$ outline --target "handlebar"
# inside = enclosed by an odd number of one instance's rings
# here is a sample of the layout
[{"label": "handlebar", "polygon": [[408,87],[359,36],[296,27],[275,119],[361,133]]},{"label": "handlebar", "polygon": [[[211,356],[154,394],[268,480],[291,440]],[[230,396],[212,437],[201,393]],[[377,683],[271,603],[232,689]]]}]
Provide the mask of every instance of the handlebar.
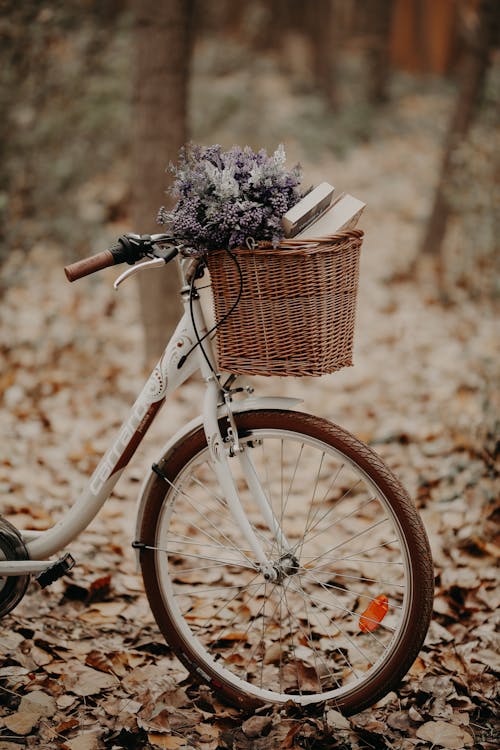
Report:
[{"label": "handlebar", "polygon": [[119,249],[122,246],[115,245],[113,247],[89,257],[68,265],[64,269],[67,279],[71,282],[115,264],[122,261],[117,260],[113,252]]},{"label": "handlebar", "polygon": [[106,250],[68,265],[64,269],[67,279],[71,282],[108,267],[125,262],[132,265],[146,256],[153,258],[161,258],[166,264],[177,255],[179,247],[170,245],[165,252],[160,249],[160,245],[173,242],[174,237],[164,234],[146,235],[126,234],[119,238],[117,243]]}]

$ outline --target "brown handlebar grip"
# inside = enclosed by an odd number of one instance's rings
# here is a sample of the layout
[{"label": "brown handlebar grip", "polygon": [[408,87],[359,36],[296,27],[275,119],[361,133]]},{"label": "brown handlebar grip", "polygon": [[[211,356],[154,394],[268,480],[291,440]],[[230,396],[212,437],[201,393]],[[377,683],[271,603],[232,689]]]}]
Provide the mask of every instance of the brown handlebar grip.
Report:
[{"label": "brown handlebar grip", "polygon": [[64,269],[67,279],[71,282],[115,264],[115,259],[110,250],[106,250],[92,256],[73,263],[65,267]]}]

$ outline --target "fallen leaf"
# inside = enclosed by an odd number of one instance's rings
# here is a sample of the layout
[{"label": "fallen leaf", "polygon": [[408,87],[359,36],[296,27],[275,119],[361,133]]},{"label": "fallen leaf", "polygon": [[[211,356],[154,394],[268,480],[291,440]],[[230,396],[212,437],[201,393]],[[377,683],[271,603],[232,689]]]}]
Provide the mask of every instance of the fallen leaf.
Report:
[{"label": "fallen leaf", "polygon": [[50,717],[56,712],[56,702],[54,698],[40,691],[36,691],[26,695],[22,698],[17,712],[9,716],[5,717],[4,722],[8,729],[17,734],[24,735],[28,735],[38,723],[42,717]]},{"label": "fallen leaf", "polygon": [[78,619],[88,623],[96,625],[101,624],[113,623],[116,619],[127,607],[126,603],[119,601],[112,601],[108,602],[103,602],[92,604],[89,609],[78,616]]},{"label": "fallen leaf", "polygon": [[390,727],[404,732],[407,732],[410,726],[410,718],[408,712],[404,711],[398,711],[389,715],[387,722]]},{"label": "fallen leaf", "polygon": [[95,732],[85,732],[70,740],[65,743],[68,749],[69,750],[98,750],[99,746],[99,735]]},{"label": "fallen leaf", "polygon": [[2,655],[7,655],[16,651],[19,647],[21,643],[25,640],[24,636],[14,631],[8,631],[2,634]]},{"label": "fallen leaf", "polygon": [[118,686],[118,679],[113,675],[101,672],[88,668],[82,668],[72,686],[67,688],[69,691],[82,697],[96,694],[104,690]]},{"label": "fallen leaf", "polygon": [[111,590],[111,575],[108,574],[96,579],[90,585],[87,599],[87,603],[99,601],[108,596]]},{"label": "fallen leaf", "polygon": [[408,711],[409,716],[412,721],[417,722],[421,722],[423,721],[423,717],[421,715],[413,705],[411,705]]},{"label": "fallen leaf", "polygon": [[282,657],[282,647],[280,642],[275,642],[267,649],[264,658],[264,664],[269,664],[278,663]]},{"label": "fallen leaf", "polygon": [[211,724],[204,722],[195,727],[195,730],[199,736],[202,743],[207,743],[213,740],[218,740],[220,735],[220,731],[218,727],[214,726]]},{"label": "fallen leaf", "polygon": [[416,734],[419,738],[430,742],[438,747],[446,748],[448,750],[462,750],[465,746],[473,744],[473,739],[471,735],[460,727],[440,720],[427,722],[417,729]]},{"label": "fallen leaf", "polygon": [[342,714],[338,711],[333,709],[329,709],[326,713],[326,721],[329,728],[334,729],[350,729],[351,727],[349,720]]},{"label": "fallen leaf", "polygon": [[165,735],[158,733],[148,733],[148,740],[153,746],[162,750],[176,750],[179,748],[187,746],[186,740],[182,738],[169,735]]},{"label": "fallen leaf", "polygon": [[250,738],[255,738],[261,736],[265,730],[271,726],[272,722],[272,716],[267,716],[255,715],[246,720],[242,725],[242,730],[245,735]]},{"label": "fallen leaf", "polygon": [[56,726],[55,731],[58,733],[62,733],[79,726],[79,721],[75,718],[69,718]]},{"label": "fallen leaf", "polygon": [[44,650],[34,645],[30,651],[30,655],[37,666],[44,666],[48,664],[53,660],[53,656],[52,656]]}]

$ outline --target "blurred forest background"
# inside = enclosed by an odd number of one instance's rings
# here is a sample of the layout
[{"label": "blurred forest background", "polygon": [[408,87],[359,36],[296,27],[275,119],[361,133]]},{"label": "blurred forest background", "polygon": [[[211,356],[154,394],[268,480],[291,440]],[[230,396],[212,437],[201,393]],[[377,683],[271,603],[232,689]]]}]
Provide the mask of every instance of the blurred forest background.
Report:
[{"label": "blurred forest background", "polygon": [[[0,0],[0,420],[3,439],[0,443],[0,513],[17,525],[42,531],[63,514],[110,443],[144,379],[144,366],[165,343],[177,306],[175,274],[143,273],[140,288],[131,282],[115,298],[110,285],[118,272],[113,268],[70,286],[61,269],[65,263],[104,249],[125,231],[154,231],[157,209],[167,200],[168,166],[186,140],[273,149],[284,142],[289,164],[302,163],[305,187],[326,180],[366,202],[354,367],[317,380],[261,379],[260,392],[303,397],[304,408],[335,420],[376,448],[414,497],[429,534],[436,570],[434,617],[426,644],[400,689],[372,709],[347,720],[333,712],[307,717],[270,711],[254,718],[220,704],[210,693],[191,684],[157,631],[136,574],[131,542],[138,482],[157,457],[142,445],[130,469],[94,524],[72,545],[79,567],[46,591],[30,594],[0,625],[0,747],[81,750],[158,747],[249,750],[279,748],[473,748],[489,750],[498,747],[498,611],[500,400],[498,316],[500,297],[500,73],[499,0]],[[192,381],[168,401],[168,420],[156,420],[148,441],[156,452],[173,430],[198,413],[199,384]],[[21,697],[42,691],[47,711],[26,724]]]},{"label": "blurred forest background", "polygon": [[[151,231],[169,179],[164,170],[186,140],[244,144],[271,149],[283,141],[292,160],[319,164],[332,155],[341,172],[342,159],[360,144],[375,142],[385,134],[403,137],[425,130],[440,145],[441,155],[428,182],[426,214],[421,216],[418,247],[404,249],[408,257],[433,256],[444,298],[451,296],[458,283],[472,294],[499,298],[498,254],[494,250],[499,228],[498,210],[500,61],[498,51],[500,5],[494,0],[320,0],[305,3],[294,0],[181,0],[158,3],[148,0],[1,1],[0,27],[1,50],[1,156],[0,199],[1,235],[0,258],[41,241],[61,245],[68,260],[102,246],[123,230]],[[148,279],[148,292],[142,294],[149,356],[157,351],[162,322],[170,309],[161,288],[152,295],[151,286],[162,281]],[[371,187],[382,193],[387,175],[371,172]],[[436,105],[434,113],[421,106],[425,98]],[[338,174],[324,174],[336,184]],[[356,192],[356,184],[341,187]]]}]

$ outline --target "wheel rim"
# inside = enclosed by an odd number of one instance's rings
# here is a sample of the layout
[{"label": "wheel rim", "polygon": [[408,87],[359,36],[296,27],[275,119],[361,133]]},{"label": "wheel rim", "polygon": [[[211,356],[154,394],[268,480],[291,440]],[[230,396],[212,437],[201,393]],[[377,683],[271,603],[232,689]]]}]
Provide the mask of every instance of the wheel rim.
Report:
[{"label": "wheel rim", "polygon": [[218,492],[206,449],[187,464],[169,490],[158,520],[155,552],[159,587],[165,608],[178,636],[183,640],[183,653],[212,672],[211,682],[222,681],[237,691],[263,701],[309,703],[317,701],[339,701],[371,684],[394,656],[406,630],[412,600],[413,582],[408,550],[400,524],[385,496],[359,467],[335,448],[311,436],[279,429],[256,429],[242,439],[291,546],[284,550],[274,541],[248,495],[239,467],[235,472],[238,489],[261,542],[277,571],[277,580],[269,583],[255,567],[250,552]]}]

